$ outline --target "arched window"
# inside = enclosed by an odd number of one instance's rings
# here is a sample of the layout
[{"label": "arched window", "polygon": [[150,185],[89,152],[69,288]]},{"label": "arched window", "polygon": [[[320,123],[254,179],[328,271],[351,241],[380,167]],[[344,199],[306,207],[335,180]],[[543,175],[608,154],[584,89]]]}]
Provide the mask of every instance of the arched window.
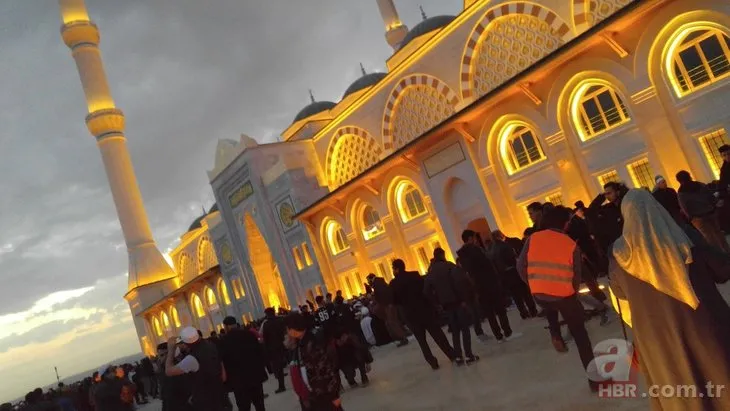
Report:
[{"label": "arched window", "polygon": [[178,313],[178,312],[175,306],[170,307],[170,315],[174,324],[176,328],[179,328],[181,325],[180,319]]},{"label": "arched window", "polygon": [[362,221],[363,229],[362,229],[364,240],[369,240],[376,237],[384,232],[384,228],[380,218],[379,214],[373,207],[368,205],[364,208]]},{"label": "arched window", "polygon": [[217,304],[217,299],[215,293],[212,288],[207,287],[205,290],[205,296],[206,302],[209,307],[213,306]]},{"label": "arched window", "polygon": [[193,294],[192,298],[191,296],[191,300],[192,308],[194,313],[198,318],[202,318],[206,315],[202,302],[197,294]]},{"label": "arched window", "polygon": [[730,75],[730,38],[720,30],[712,28],[694,28],[678,36],[669,50],[667,68],[679,96],[689,94],[697,89],[714,83]]},{"label": "arched window", "polygon": [[219,294],[225,305],[229,305],[232,303],[231,302],[225,282],[221,279],[219,281],[218,288]]},{"label": "arched window", "polygon": [[349,243],[342,227],[337,223],[333,221],[330,221],[327,226],[326,233],[328,242],[332,255],[337,255],[348,249],[349,249]]},{"label": "arched window", "polygon": [[159,336],[162,336],[163,334],[161,326],[159,321],[157,317],[153,317],[153,324],[155,333]]},{"label": "arched window", "polygon": [[503,130],[500,136],[500,153],[509,175],[528,167],[546,158],[532,129],[523,123],[509,123]]},{"label": "arched window", "polygon": [[166,312],[163,311],[160,316],[162,321],[161,321],[163,326],[165,330],[171,330],[171,324],[168,316]]},{"label": "arched window", "polygon": [[402,181],[396,189],[396,203],[402,221],[405,223],[427,213],[427,211],[423,199],[419,190],[414,185]]},{"label": "arched window", "polygon": [[615,89],[609,85],[605,84],[588,83],[579,86],[575,94],[572,106],[572,117],[579,135],[583,141],[585,141],[606,131],[629,121],[630,117],[625,105]]}]

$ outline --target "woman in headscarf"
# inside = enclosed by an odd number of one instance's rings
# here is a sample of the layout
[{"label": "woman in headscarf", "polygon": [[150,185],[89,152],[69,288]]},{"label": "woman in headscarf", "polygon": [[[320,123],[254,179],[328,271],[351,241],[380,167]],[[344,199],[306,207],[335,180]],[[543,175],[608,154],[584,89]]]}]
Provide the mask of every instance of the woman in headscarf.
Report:
[{"label": "woman in headscarf", "polygon": [[[689,227],[686,231],[679,227],[667,211],[646,190],[630,190],[624,198],[621,207],[624,220],[623,235],[614,243],[610,257],[611,288],[620,305],[626,321],[632,327],[642,372],[648,386],[695,386],[698,398],[651,398],[654,410],[726,410],[730,408],[727,391],[730,380],[730,309],[715,285],[730,278],[728,258],[709,247],[701,236]],[[721,397],[717,396],[717,385],[726,385]],[[708,383],[715,384],[710,393],[707,387]]]}]

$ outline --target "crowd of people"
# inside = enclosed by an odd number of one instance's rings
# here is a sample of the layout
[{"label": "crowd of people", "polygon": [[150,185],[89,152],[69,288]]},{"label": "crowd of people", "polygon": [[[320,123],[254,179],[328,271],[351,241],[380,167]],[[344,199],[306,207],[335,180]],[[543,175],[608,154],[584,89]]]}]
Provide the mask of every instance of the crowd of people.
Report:
[{"label": "crowd of people", "polygon": [[[107,366],[82,382],[43,393],[39,388],[27,394],[22,405],[2,404],[0,410],[127,411],[154,398],[162,398],[163,411],[222,411],[231,408],[229,393],[233,394],[239,410],[265,411],[264,382],[272,375],[278,383],[274,395],[287,391],[286,376],[304,411],[341,411],[342,376],[351,388],[368,386],[373,346],[395,343],[398,348],[408,345],[410,334],[415,338],[427,364],[436,371],[441,367],[426,338],[429,334],[448,360],[457,366],[467,366],[481,360],[472,350],[472,330],[479,339],[487,340],[482,324],[486,319],[496,342],[501,343],[516,337],[506,311],[513,304],[523,319],[545,317],[554,350],[563,353],[569,351],[560,326],[566,325],[586,371],[594,359],[593,346],[584,322],[594,314],[604,326],[609,320],[610,300],[597,279],[608,275],[612,302],[622,320],[631,327],[641,372],[649,385],[692,385],[702,390],[706,382],[727,383],[730,379],[730,309],[715,285],[730,280],[730,248],[724,235],[730,231],[730,145],[719,148],[724,161],[720,181],[709,185],[694,181],[689,173],[681,170],[675,177],[680,188],[675,191],[662,176],[656,176],[654,189],[628,189],[624,184],[610,181],[588,206],[578,201],[573,209],[549,203],[533,203],[526,207],[534,226],[527,228],[522,239],[508,237],[498,230],[487,234],[465,229],[455,262],[449,261],[444,250],[437,247],[425,276],[409,270],[402,259],[392,261],[394,277],[389,283],[371,273],[362,296],[346,301],[341,292],[320,296],[291,312],[268,308],[264,319],[240,326],[234,317],[226,317],[219,333],[206,338],[192,326],[157,347],[157,356],[133,365]],[[710,410],[727,409],[725,399],[711,393],[693,398],[652,398],[655,409]],[[595,392],[612,380],[601,381],[589,374],[589,388]],[[450,342],[442,329],[445,324],[452,335]]]}]

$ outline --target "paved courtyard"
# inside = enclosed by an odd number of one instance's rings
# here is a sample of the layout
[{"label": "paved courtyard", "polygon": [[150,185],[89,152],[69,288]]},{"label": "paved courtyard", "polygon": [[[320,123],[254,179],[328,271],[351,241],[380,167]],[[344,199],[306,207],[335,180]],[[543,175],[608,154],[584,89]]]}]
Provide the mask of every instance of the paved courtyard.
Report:
[{"label": "paved courtyard", "polygon": [[[371,374],[371,386],[364,388],[346,389],[342,396],[344,408],[348,411],[430,411],[451,410],[468,411],[527,410],[536,409],[552,411],[629,411],[650,409],[647,399],[604,399],[590,393],[576,348],[569,342],[570,351],[565,354],[557,354],[550,343],[544,319],[521,320],[515,309],[508,313],[513,327],[521,336],[503,344],[497,344],[494,339],[483,342],[474,339],[475,353],[481,356],[481,361],[473,366],[456,367],[449,364],[432,342],[432,347],[442,363],[441,370],[432,371],[424,361],[415,341],[401,349],[391,345],[372,350],[375,360]],[[292,390],[274,396],[275,383],[270,379],[264,388],[270,395],[266,403],[268,411],[297,411],[301,409]],[[596,320],[590,321],[587,326],[593,343],[610,338],[623,338],[619,321],[615,318],[608,326],[601,327]],[[160,404],[150,404],[141,411],[160,411]],[[727,300],[730,295],[730,284],[719,287]]]},{"label": "paved courtyard", "polygon": [[[482,358],[476,365],[460,367],[451,366],[439,351],[442,368],[433,372],[423,360],[415,340],[403,349],[390,346],[374,349],[374,360],[370,387],[345,390],[342,397],[346,411],[398,411],[419,410],[426,411],[449,410],[473,411],[480,410],[515,410],[530,409],[575,411],[590,409],[594,411],[641,410],[649,409],[646,400],[612,400],[599,398],[589,390],[575,347],[571,345],[569,353],[560,355],[554,351],[548,337],[544,319],[521,320],[514,309],[509,314],[513,328],[523,336],[499,345],[493,339],[483,342],[475,340],[475,352]],[[293,411],[301,409],[292,390],[274,396],[274,382],[270,380],[265,389],[271,395],[267,400],[267,409],[278,411]],[[622,334],[616,318],[611,324],[602,328],[595,320],[588,323],[589,332],[594,343],[605,338],[620,338]],[[160,409],[159,404],[150,404],[143,411],[156,411]]]}]

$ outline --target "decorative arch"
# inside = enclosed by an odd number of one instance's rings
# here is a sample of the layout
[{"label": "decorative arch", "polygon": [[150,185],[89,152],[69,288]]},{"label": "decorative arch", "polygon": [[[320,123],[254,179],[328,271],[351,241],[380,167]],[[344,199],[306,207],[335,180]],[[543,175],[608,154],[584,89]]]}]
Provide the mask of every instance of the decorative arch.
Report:
[{"label": "decorative arch", "polygon": [[174,304],[169,309],[171,321],[174,326],[174,328],[178,328],[182,325],[180,320],[178,311]]},{"label": "decorative arch", "polygon": [[203,236],[199,241],[197,246],[198,268],[198,273],[201,274],[205,272],[218,264],[214,249],[210,240],[209,236]]},{"label": "decorative arch", "polygon": [[326,245],[330,255],[335,256],[340,254],[350,248],[349,242],[342,226],[339,222],[332,218],[328,218],[323,221],[322,227],[323,243]]},{"label": "decorative arch", "polygon": [[185,280],[192,279],[197,273],[197,268],[195,263],[188,253],[182,252],[178,258],[178,275],[182,277]]},{"label": "decorative arch", "polygon": [[[463,99],[476,98],[485,94],[554,51],[573,37],[570,27],[554,12],[541,5],[521,1],[503,4],[490,9],[472,31],[466,45],[462,59],[461,72],[461,93]],[[506,42],[511,43],[512,49],[519,48],[519,55],[503,48]]]},{"label": "decorative arch", "polygon": [[205,301],[205,305],[209,308],[213,306],[218,305],[218,297],[212,287],[208,286],[207,285],[204,289],[203,293]]},{"label": "decorative arch", "polygon": [[424,194],[420,187],[412,180],[406,178],[399,178],[392,180],[388,188],[388,200],[394,211],[398,216],[400,222],[405,224],[429,213]]},{"label": "decorative arch", "polygon": [[326,160],[326,168],[328,181],[329,185],[333,188],[339,187],[357,176],[378,162],[383,151],[382,147],[378,143],[368,132],[361,128],[353,126],[349,126],[338,129],[335,133],[328,150]]},{"label": "decorative arch", "polygon": [[450,116],[455,112],[459,99],[457,95],[447,84],[435,77],[424,74],[414,74],[401,79],[393,88],[387,101],[383,119],[383,146],[385,150],[398,149]]},{"label": "decorative arch", "polygon": [[171,323],[168,315],[164,310],[160,312],[161,323],[163,327],[166,331],[171,331],[173,327],[172,328],[172,323]]},{"label": "decorative arch", "polygon": [[572,0],[572,12],[575,31],[578,33],[585,31],[597,23],[603,20],[630,3],[635,0]]}]

